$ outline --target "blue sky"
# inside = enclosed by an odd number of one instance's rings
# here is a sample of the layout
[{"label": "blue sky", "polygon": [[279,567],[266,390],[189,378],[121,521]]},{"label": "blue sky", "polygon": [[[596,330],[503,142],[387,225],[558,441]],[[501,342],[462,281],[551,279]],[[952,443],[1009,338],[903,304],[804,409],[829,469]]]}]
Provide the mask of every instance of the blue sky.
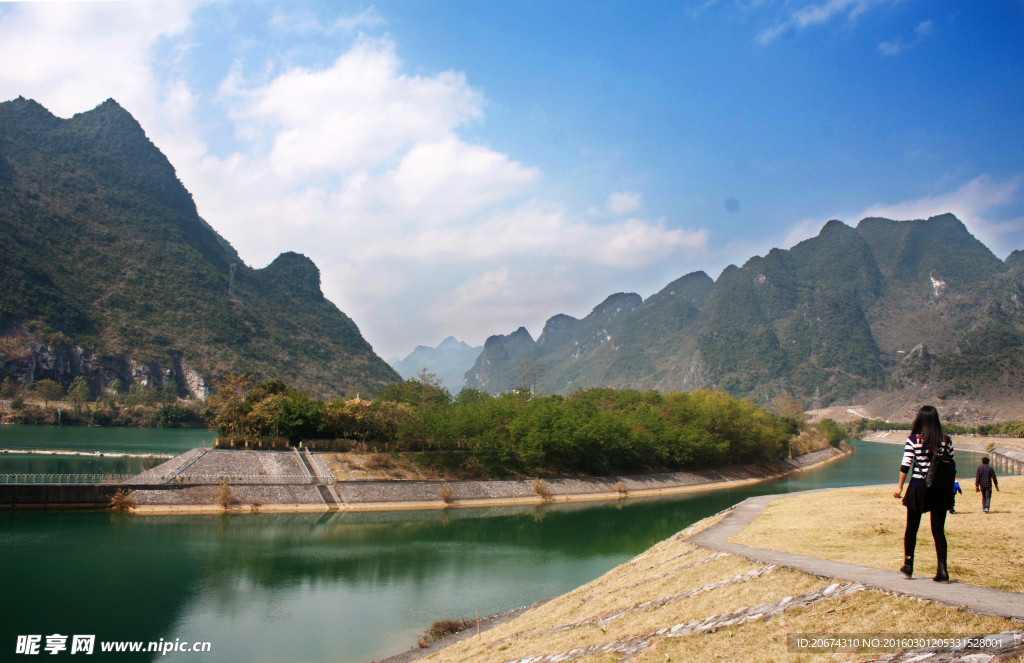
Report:
[{"label": "blue sky", "polygon": [[30,96],[65,118],[113,97],[136,117],[194,195],[201,215],[234,244],[246,262],[259,268],[287,249],[307,254],[321,267],[324,292],[354,319],[380,355],[405,355],[417,344],[435,345],[450,334],[474,344],[524,324],[536,336],[549,316],[562,312],[582,316],[613,291],[633,291],[648,296],[684,273],[702,268],[715,278],[724,266],[812,236],[831,217],[853,224],[868,213],[907,220],[952,211],[1001,258],[1024,245],[1024,31],[1024,2],[724,0],[691,3],[195,2],[1,3],[0,12],[0,99]]}]

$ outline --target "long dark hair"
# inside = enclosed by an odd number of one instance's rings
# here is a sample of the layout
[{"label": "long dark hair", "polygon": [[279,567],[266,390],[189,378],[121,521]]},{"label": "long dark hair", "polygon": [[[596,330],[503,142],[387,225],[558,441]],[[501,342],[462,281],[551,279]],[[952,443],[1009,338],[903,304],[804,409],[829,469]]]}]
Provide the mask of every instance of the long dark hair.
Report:
[{"label": "long dark hair", "polygon": [[924,405],[919,410],[912,425],[911,435],[921,435],[923,450],[930,456],[938,452],[944,442],[944,435],[941,425],[938,412],[934,406]]}]

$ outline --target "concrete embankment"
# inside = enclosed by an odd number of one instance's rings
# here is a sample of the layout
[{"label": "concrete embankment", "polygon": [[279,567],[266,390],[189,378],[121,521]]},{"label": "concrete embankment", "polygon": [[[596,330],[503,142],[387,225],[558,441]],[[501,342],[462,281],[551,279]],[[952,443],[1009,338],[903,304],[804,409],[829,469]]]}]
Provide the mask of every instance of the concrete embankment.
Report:
[{"label": "concrete embankment", "polygon": [[0,508],[92,508],[109,503],[113,494],[121,487],[116,484],[0,484]]},{"label": "concrete embankment", "polygon": [[[65,486],[38,484],[0,485],[0,507],[29,507],[104,506],[118,486],[132,489],[139,514],[213,513],[231,509],[244,512],[263,511],[369,511],[485,507],[490,506],[613,499],[661,495],[734,486],[774,478],[829,462],[852,452],[852,447],[827,449],[793,458],[752,465],[694,471],[599,477],[544,479],[543,497],[533,479],[443,482],[418,480],[380,480],[338,481],[322,457],[307,451],[250,451],[194,449],[135,477],[122,486],[115,484]],[[446,488],[451,494],[441,499]]]},{"label": "concrete embankment", "polygon": [[[581,478],[557,478],[544,480],[549,496],[547,501],[556,502],[617,499],[625,496],[652,496],[726,487],[775,478],[833,460],[852,452],[852,448],[831,448],[798,457],[761,464],[687,472],[678,472]],[[514,480],[450,482],[452,494],[447,504],[440,500],[438,492],[442,483],[435,481],[365,481],[337,482],[336,488],[350,510],[364,510],[490,506],[517,503],[538,503],[546,501],[535,492],[533,479]]]}]

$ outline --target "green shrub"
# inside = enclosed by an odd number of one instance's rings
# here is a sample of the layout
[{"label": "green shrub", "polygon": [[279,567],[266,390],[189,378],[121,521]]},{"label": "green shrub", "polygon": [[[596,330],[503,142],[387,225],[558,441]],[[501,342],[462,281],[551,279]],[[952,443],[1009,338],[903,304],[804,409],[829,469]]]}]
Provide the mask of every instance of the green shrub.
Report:
[{"label": "green shrub", "polygon": [[818,429],[828,440],[832,446],[837,446],[843,442],[847,437],[847,432],[837,424],[834,420],[828,419],[824,419],[816,425]]},{"label": "green shrub", "polygon": [[3,381],[2,385],[0,385],[0,398],[6,399],[10,399],[14,397],[18,390],[18,384],[8,376]]}]

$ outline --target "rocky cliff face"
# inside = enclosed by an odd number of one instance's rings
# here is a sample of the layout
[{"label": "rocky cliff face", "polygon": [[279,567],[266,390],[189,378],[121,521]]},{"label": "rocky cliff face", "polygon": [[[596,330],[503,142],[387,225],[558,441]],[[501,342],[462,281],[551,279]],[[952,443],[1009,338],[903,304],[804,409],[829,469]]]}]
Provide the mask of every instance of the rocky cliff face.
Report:
[{"label": "rocky cliff face", "polygon": [[179,396],[205,399],[209,393],[207,382],[182,355],[174,355],[165,363],[144,363],[136,361],[130,356],[102,357],[80,346],[47,344],[42,338],[24,331],[18,335],[20,345],[0,351],[0,378],[10,376],[16,381],[24,383],[48,378],[67,387],[78,376],[85,378],[93,395],[110,395],[109,384],[117,378],[125,385],[137,383],[149,387],[163,388],[169,384],[174,385]]},{"label": "rocky cliff face", "polygon": [[552,385],[559,385],[556,390],[571,389],[579,375],[574,369],[576,359],[593,354],[606,346],[614,348],[614,337],[623,321],[642,305],[643,299],[635,293],[615,293],[597,306],[582,320],[563,314],[557,315],[548,320],[540,337],[535,342],[523,326],[508,336],[498,335],[488,338],[475,366],[466,373],[464,385],[497,394],[521,383],[518,367],[524,361],[544,367],[546,372],[541,381],[544,391],[550,391]]},{"label": "rocky cliff face", "polygon": [[514,388],[517,384],[516,367],[521,358],[530,353],[534,345],[534,340],[525,327],[521,327],[511,334],[490,336],[486,341],[482,351],[473,366],[465,373],[463,386],[497,394]]}]

